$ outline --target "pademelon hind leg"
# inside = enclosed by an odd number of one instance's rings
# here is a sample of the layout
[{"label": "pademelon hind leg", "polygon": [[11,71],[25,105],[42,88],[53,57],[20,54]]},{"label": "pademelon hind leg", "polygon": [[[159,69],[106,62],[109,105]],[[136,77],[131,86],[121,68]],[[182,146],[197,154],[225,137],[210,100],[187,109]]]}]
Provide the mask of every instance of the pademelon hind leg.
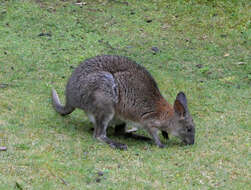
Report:
[{"label": "pademelon hind leg", "polygon": [[88,76],[89,83],[86,86],[90,92],[91,89],[93,91],[83,98],[83,102],[88,102],[82,105],[85,105],[84,111],[85,110],[90,120],[94,125],[94,129],[93,136],[100,141],[108,144],[113,148],[123,149],[127,149],[127,145],[120,143],[114,141],[107,137],[106,131],[110,121],[114,118],[115,111],[114,107],[118,100],[118,96],[117,87],[115,81],[113,77],[110,73],[104,72],[97,72],[99,73],[94,73]]},{"label": "pademelon hind leg", "polygon": [[106,132],[106,128],[107,130],[108,125],[112,118],[114,114],[113,112],[109,112],[106,110],[105,114],[104,112],[97,114],[95,114],[95,122],[94,133],[94,137],[100,141],[108,144],[110,147],[125,150],[127,149],[127,145],[117,142],[114,141],[107,137]]}]

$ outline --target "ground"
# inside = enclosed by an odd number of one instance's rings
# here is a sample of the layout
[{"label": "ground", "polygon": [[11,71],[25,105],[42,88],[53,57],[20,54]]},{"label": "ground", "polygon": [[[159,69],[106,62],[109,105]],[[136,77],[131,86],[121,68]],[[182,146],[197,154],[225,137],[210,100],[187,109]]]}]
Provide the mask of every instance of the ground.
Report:
[{"label": "ground", "polygon": [[[251,42],[250,1],[246,0],[213,1],[205,0],[149,1],[101,0],[97,1],[49,0],[11,0],[0,2],[0,147],[6,147],[7,151],[0,151],[0,189],[154,189],[251,189]],[[185,146],[173,136],[170,140],[160,139],[168,146],[160,150],[153,142],[138,141],[113,136],[113,131],[109,130],[110,137],[128,145],[128,151],[114,150],[92,138],[92,126],[83,112],[78,110],[66,117],[61,117],[52,109],[50,96],[51,88],[55,87],[64,101],[64,89],[68,78],[74,68],[83,60],[100,54],[115,54],[127,56],[145,66],[155,78],[164,97],[172,104],[178,91],[184,91],[187,95],[189,108],[196,125],[196,137],[194,146]],[[139,133],[148,135],[140,129]]]}]

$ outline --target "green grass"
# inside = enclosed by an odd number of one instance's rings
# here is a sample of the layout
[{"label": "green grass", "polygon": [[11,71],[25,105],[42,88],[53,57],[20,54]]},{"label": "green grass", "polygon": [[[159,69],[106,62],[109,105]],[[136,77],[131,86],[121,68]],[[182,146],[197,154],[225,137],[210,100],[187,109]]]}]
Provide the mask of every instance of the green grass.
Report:
[{"label": "green grass", "polygon": [[[251,45],[250,0],[211,1],[204,0],[148,1],[112,1],[85,1],[86,5],[82,6],[76,5],[74,1],[9,0],[0,2],[0,146],[7,146],[7,151],[0,152],[0,189],[152,189],[251,189]],[[125,151],[114,150],[92,138],[91,125],[84,113],[79,110],[66,117],[61,117],[51,108],[50,91],[53,86],[57,89],[62,100],[66,82],[74,67],[83,60],[99,54],[116,54],[130,57],[146,67],[155,78],[164,96],[171,104],[180,90],[187,94],[190,109],[196,124],[196,143],[192,146],[182,146],[179,140],[173,137],[166,143],[168,148],[160,149],[152,143],[114,137],[109,130],[111,138],[127,144],[129,149]],[[156,46],[160,51],[154,55],[151,48]],[[103,172],[103,176],[99,176],[98,172]],[[38,36],[42,33],[48,35]]]}]

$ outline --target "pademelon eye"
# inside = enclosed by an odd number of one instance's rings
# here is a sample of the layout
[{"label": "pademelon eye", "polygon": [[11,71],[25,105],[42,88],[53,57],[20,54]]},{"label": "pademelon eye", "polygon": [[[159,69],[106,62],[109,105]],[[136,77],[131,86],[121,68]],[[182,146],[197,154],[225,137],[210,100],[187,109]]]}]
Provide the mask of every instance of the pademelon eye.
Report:
[{"label": "pademelon eye", "polygon": [[187,128],[187,132],[191,132],[193,130],[191,128]]}]

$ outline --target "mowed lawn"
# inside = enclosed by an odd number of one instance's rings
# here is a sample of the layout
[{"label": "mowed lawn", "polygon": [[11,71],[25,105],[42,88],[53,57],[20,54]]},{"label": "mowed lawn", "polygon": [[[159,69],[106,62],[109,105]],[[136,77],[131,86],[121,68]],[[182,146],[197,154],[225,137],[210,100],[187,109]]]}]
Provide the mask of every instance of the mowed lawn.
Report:
[{"label": "mowed lawn", "polygon": [[[249,0],[207,0],[150,1],[122,0],[77,1],[69,0],[0,0],[0,147],[6,147],[7,151],[0,151],[0,190],[15,189],[115,189],[229,189],[251,189],[251,21],[251,4]],[[83,60],[100,54],[114,54],[127,56],[145,66],[155,78],[164,97],[172,104],[179,90],[186,93],[190,110],[196,125],[196,137],[194,146],[185,146],[176,138],[172,136],[169,140],[161,139],[168,146],[160,150],[154,143],[114,136],[112,127],[108,133],[111,138],[128,145],[128,151],[114,150],[92,138],[91,124],[83,112],[78,110],[63,118],[52,109],[50,95],[52,86],[56,89],[64,103],[64,91],[67,80],[74,68]],[[145,131],[139,129],[138,133],[148,135]]]}]

